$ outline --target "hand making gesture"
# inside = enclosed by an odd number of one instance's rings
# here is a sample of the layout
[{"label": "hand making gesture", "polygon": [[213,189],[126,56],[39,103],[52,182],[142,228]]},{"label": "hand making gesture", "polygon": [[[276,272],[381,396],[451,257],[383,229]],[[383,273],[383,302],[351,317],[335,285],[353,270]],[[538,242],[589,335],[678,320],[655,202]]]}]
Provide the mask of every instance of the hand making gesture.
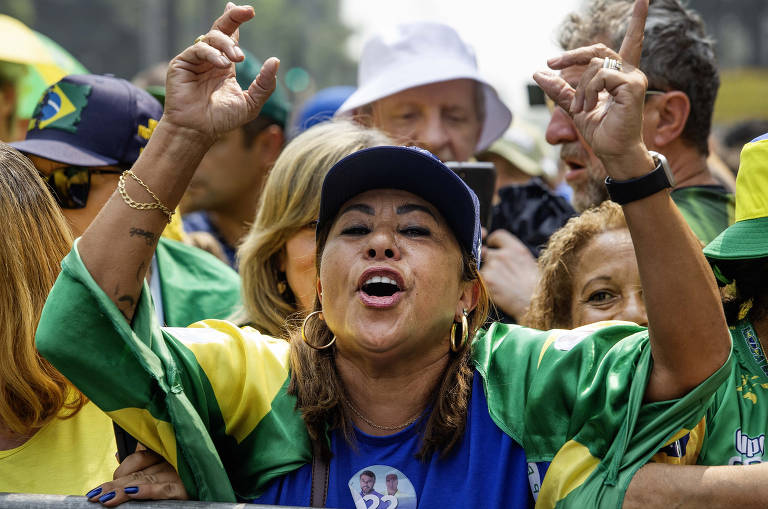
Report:
[{"label": "hand making gesture", "polygon": [[[642,140],[641,131],[644,99],[647,83],[645,75],[638,69],[642,50],[643,35],[648,9],[648,0],[636,0],[625,37],[618,53],[602,44],[574,49],[548,61],[549,68],[561,71],[572,66],[586,66],[579,82],[575,89],[561,77],[549,72],[538,72],[533,75],[534,79],[551,99],[571,117],[582,136],[604,163],[609,175],[616,180],[624,180],[647,173],[654,166]],[[648,161],[647,165],[636,166],[638,161]]]},{"label": "hand making gesture", "polygon": [[644,397],[650,401],[679,398],[708,377],[728,359],[730,343],[714,280],[696,239],[671,200],[667,185],[658,187],[655,183],[643,189],[641,184],[651,173],[658,174],[654,160],[645,147],[642,137],[643,109],[647,80],[639,68],[649,0],[636,0],[619,53],[601,44],[574,49],[548,61],[549,68],[560,71],[584,69],[575,88],[559,76],[549,72],[537,72],[533,77],[548,96],[570,116],[584,140],[602,161],[608,174],[623,190],[622,203],[637,257],[648,317],[651,347],[654,364]]},{"label": "hand making gesture", "polygon": [[275,87],[279,60],[273,57],[265,61],[259,74],[246,91],[242,91],[235,78],[235,62],[243,61],[244,55],[239,46],[239,26],[254,16],[253,6],[236,6],[230,2],[223,13],[213,24],[210,31],[203,35],[170,62],[166,82],[166,95],[164,120],[176,126],[191,129],[207,136],[212,140],[219,134],[229,131],[255,118]]}]

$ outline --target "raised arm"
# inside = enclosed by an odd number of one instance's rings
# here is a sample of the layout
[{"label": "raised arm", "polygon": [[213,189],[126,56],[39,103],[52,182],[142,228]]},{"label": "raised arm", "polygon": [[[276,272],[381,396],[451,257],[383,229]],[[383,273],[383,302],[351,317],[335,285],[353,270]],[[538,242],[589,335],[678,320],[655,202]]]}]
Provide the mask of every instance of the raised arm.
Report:
[{"label": "raised arm", "polygon": [[[243,54],[237,45],[239,36],[238,27],[254,16],[253,7],[228,4],[222,16],[215,21],[210,31],[172,60],[167,73],[165,111],[148,144],[131,170],[137,178],[125,176],[125,193],[136,202],[153,203],[156,199],[171,211],[175,209],[199,163],[218,135],[231,130],[256,117],[274,88],[279,61],[273,58],[267,60],[256,78],[247,91],[242,91],[235,78],[234,62],[243,60]],[[133,315],[143,281],[158,239],[168,221],[167,215],[156,209],[140,209],[133,207],[116,191],[79,241],[78,248],[81,258],[94,279],[130,321]]]},{"label": "raised arm", "polygon": [[[667,190],[623,205],[624,211],[636,252],[649,322],[649,332],[654,363],[646,393],[646,400],[657,401],[680,397],[711,375],[728,360],[730,339],[715,281],[697,240],[672,201]],[[569,51],[547,62],[552,69],[561,70],[574,66],[587,66],[576,90],[560,77],[548,72],[535,73],[534,79],[558,106],[570,114],[578,130],[602,161],[609,176],[616,181],[623,181],[647,175],[655,165],[643,142],[641,133],[644,96],[648,82],[638,67],[649,0],[636,0],[632,18],[620,51],[616,53],[601,44]],[[606,57],[623,62],[623,69],[603,68]]]}]

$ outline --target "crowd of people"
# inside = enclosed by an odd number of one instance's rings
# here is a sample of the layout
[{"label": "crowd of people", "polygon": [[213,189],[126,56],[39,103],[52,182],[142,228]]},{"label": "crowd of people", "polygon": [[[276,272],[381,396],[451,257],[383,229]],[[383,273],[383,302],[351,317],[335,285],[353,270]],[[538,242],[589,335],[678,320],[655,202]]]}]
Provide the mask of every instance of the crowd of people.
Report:
[{"label": "crowd of people", "polygon": [[[238,33],[257,12],[230,3],[211,28],[170,62],[163,82],[142,87],[112,76],[70,74],[53,85],[40,98],[24,140],[0,144],[0,209],[5,210],[0,351],[0,491],[82,495],[107,507],[138,499],[188,499],[356,509],[435,507],[610,507],[765,506],[763,470],[768,362],[760,338],[768,338],[768,133],[744,143],[737,175],[715,169],[710,157],[712,113],[719,83],[713,43],[698,15],[679,0],[589,0],[583,12],[568,14],[558,34],[563,51],[533,76],[552,106],[546,141],[559,147],[559,166],[570,191],[564,192],[529,126],[521,125],[477,66],[472,48],[448,25],[429,22],[404,23],[368,40],[361,55],[357,86],[323,90],[294,114],[278,84],[279,59],[260,60],[239,45]],[[495,168],[496,184],[488,196],[453,168]]]}]

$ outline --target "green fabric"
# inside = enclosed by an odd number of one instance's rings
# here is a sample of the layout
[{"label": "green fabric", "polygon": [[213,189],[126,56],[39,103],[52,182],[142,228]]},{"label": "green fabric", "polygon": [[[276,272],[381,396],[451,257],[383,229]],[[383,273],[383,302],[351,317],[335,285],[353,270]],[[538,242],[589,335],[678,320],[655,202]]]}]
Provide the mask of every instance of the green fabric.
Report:
[{"label": "green fabric", "polygon": [[671,193],[671,197],[691,229],[700,241],[706,244],[712,241],[724,230],[734,222],[735,202],[733,194],[724,193],[722,189],[714,186],[694,186],[676,189]]},{"label": "green fabric", "polygon": [[[236,501],[236,494],[244,498],[255,498],[275,476],[299,467],[311,459],[310,446],[301,418],[294,410],[295,399],[285,393],[285,385],[276,397],[273,408],[285,415],[277,419],[279,426],[272,425],[276,418],[268,414],[262,421],[269,434],[254,429],[254,437],[247,437],[238,445],[225,431],[225,423],[210,383],[191,351],[173,336],[159,327],[146,285],[141,295],[132,326],[128,323],[106,294],[96,285],[77,254],[76,248],[62,261],[62,271],[44,307],[36,338],[38,350],[103,410],[109,412],[129,408],[147,409],[149,413],[140,423],[137,417],[116,421],[141,441],[155,438],[159,422],[172,423],[177,448],[178,470],[187,489],[193,499],[216,501]],[[232,485],[228,472],[234,473],[231,479],[238,484]]]},{"label": "green fabric", "polygon": [[[595,324],[570,331],[541,332],[516,326],[494,324],[476,341],[474,357],[477,368],[482,375],[491,416],[495,423],[522,445],[530,462],[551,461],[567,441],[574,441],[586,447],[599,464],[585,482],[574,484],[575,489],[557,503],[557,507],[620,507],[624,494],[635,471],[646,462],[681,428],[692,427],[700,420],[712,395],[728,375],[728,363],[701,385],[679,400],[643,405],[643,399],[652,364],[647,329],[631,324],[607,326]],[[542,494],[550,482],[554,482],[553,461],[543,483]],[[541,349],[549,343],[542,356]]]},{"label": "green fabric", "polygon": [[161,236],[156,251],[166,326],[183,327],[204,319],[227,319],[242,307],[240,276],[226,264],[203,250]]},{"label": "green fabric", "polygon": [[764,353],[755,332],[748,320],[743,320],[731,329],[734,347],[734,362],[728,379],[717,392],[711,405],[706,414],[706,431],[698,462],[705,465],[748,464],[768,461],[768,457],[765,453],[765,435],[768,428],[768,370]]},{"label": "green fabric", "polygon": [[[148,410],[116,421],[143,442],[156,441],[163,422],[172,424],[180,475],[193,499],[226,501],[256,497],[271,480],[311,461],[311,446],[294,398],[286,393],[288,376],[283,374],[266,413],[239,439],[225,430],[239,424],[226,421],[222,395],[246,410],[258,408],[263,402],[250,397],[247,384],[270,385],[270,372],[254,373],[277,346],[286,354],[278,359],[287,367],[287,344],[220,321],[210,321],[210,328],[160,329],[145,286],[131,326],[94,281],[78,256],[75,247],[62,263],[62,271],[45,305],[38,330],[37,345],[43,355],[101,408],[112,412],[131,407]],[[588,508],[599,503],[618,507],[633,473],[678,430],[702,419],[705,404],[728,373],[727,365],[679,401],[641,405],[651,364],[647,331],[635,325],[602,323],[567,331],[544,332],[496,323],[474,341],[473,361],[482,378],[490,414],[496,424],[524,447],[530,461],[551,461],[567,441],[578,441],[599,464],[584,482],[578,482],[557,505]],[[206,356],[218,370],[206,376],[201,359]],[[557,481],[551,467],[541,489]],[[248,410],[235,418],[248,420]],[[232,344],[245,350],[230,349]]]}]

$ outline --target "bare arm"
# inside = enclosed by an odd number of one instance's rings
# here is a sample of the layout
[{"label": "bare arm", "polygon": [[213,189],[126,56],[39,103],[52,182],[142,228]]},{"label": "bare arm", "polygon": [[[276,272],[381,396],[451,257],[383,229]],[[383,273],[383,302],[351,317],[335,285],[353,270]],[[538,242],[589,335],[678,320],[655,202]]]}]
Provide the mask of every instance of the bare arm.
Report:
[{"label": "bare arm", "polygon": [[[275,87],[275,78],[279,62],[275,59],[267,60],[258,76],[247,91],[242,91],[235,79],[234,62],[244,58],[237,45],[239,25],[254,16],[253,8],[247,6],[237,7],[230,3],[203,40],[189,47],[171,61],[167,77],[165,111],[147,146],[131,170],[157,195],[161,202],[171,210],[175,209],[201,159],[218,135],[233,129],[254,118]],[[167,223],[167,217],[157,210],[138,210],[127,205],[116,191],[82,237],[78,245],[80,256],[93,278],[118,307],[128,320],[132,319],[143,281],[158,239]],[[143,187],[132,178],[126,178],[126,191],[131,198],[140,202],[153,202],[152,198]]]},{"label": "bare arm", "polygon": [[[649,322],[649,331],[654,363],[646,393],[646,400],[659,401],[681,397],[721,367],[729,355],[730,339],[714,278],[696,239],[671,200],[669,192],[664,191],[630,203],[623,207],[636,252]],[[625,180],[645,175],[653,169],[654,164],[642,140],[641,131],[644,95],[647,85],[647,79],[637,68],[640,58],[648,0],[637,0],[627,34],[618,54],[602,45],[576,49],[549,61],[550,68],[561,70],[575,65],[587,65],[576,90],[559,77],[549,73],[535,73],[534,78],[549,96],[572,117],[581,134],[604,163],[607,173],[615,180]],[[624,62],[623,70],[602,69],[603,61],[607,56]]]},{"label": "bare arm", "polygon": [[623,509],[648,508],[705,508],[710,509],[738,507],[743,509],[767,507],[768,503],[768,463],[739,466],[683,466],[651,463],[642,467],[633,478],[623,502]]}]

